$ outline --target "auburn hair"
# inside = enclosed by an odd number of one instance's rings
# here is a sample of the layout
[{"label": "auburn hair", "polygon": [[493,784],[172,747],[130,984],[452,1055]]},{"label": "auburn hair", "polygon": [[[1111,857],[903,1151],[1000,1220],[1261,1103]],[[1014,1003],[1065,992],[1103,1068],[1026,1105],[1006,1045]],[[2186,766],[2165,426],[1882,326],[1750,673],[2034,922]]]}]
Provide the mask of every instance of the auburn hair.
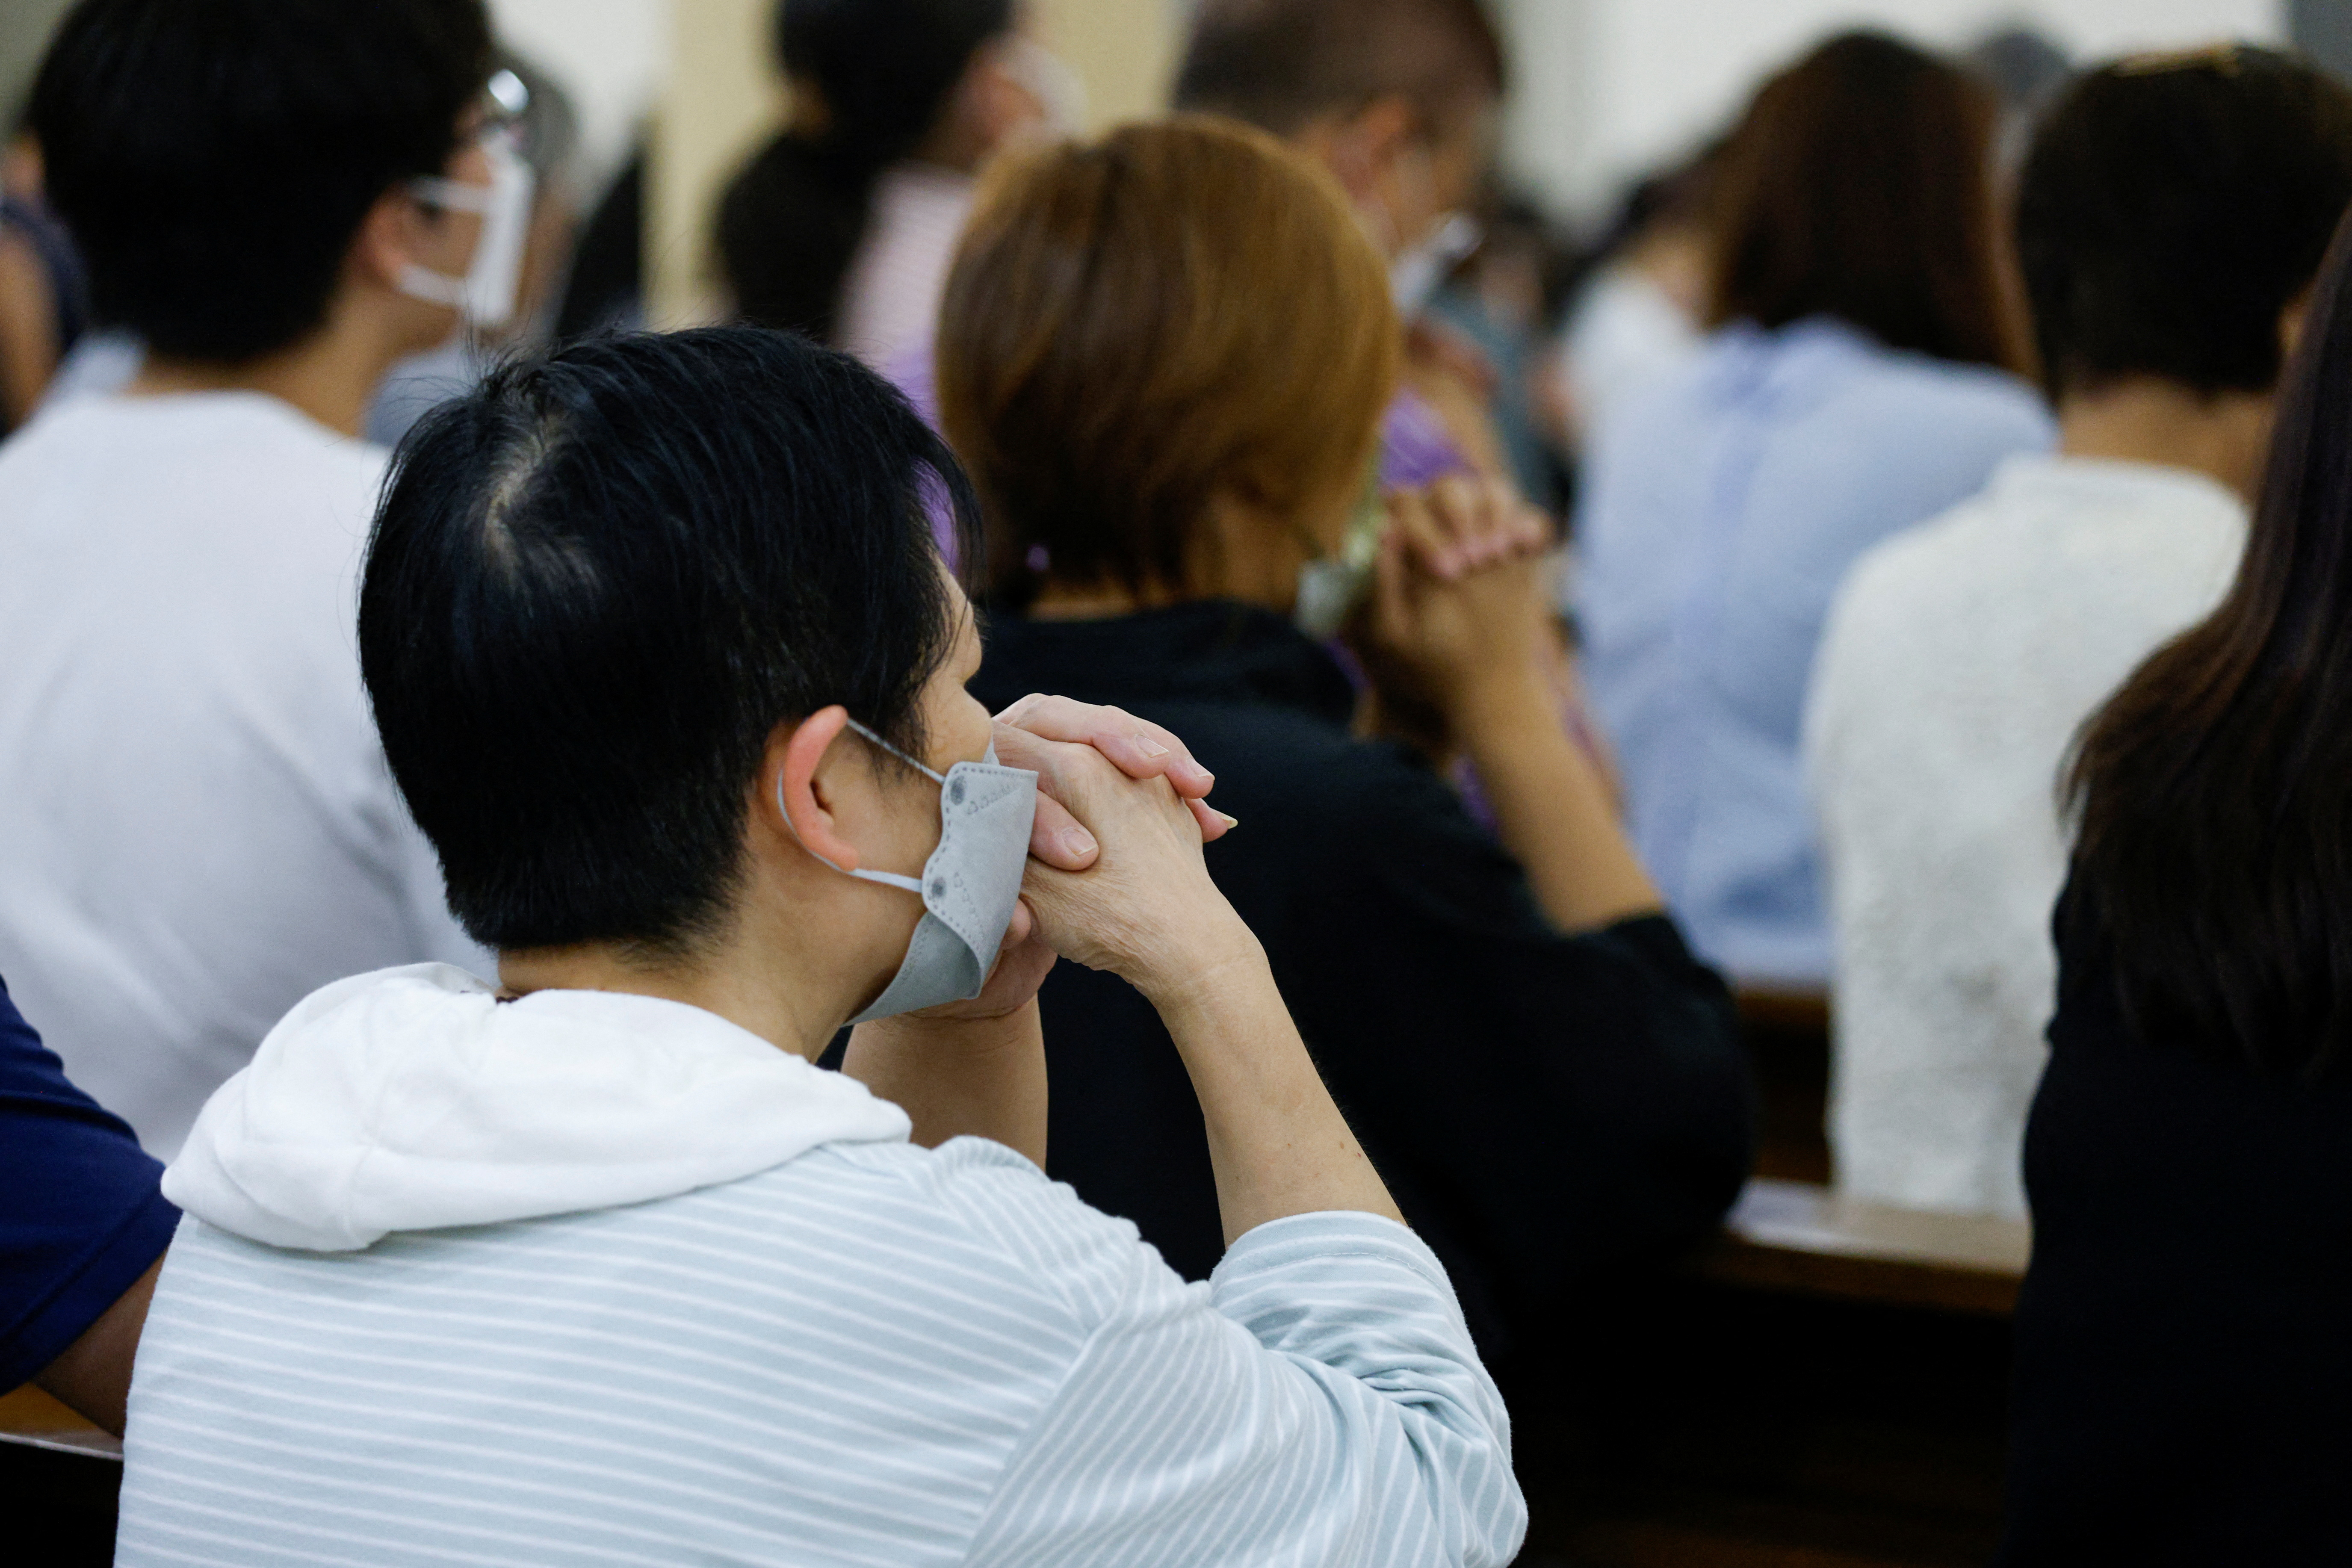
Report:
[{"label": "auburn hair", "polygon": [[1118,130],[1096,142],[1055,144],[1003,161],[986,181],[947,282],[936,348],[942,425],[982,498],[995,594],[1016,605],[1036,588],[1041,549],[1055,582],[1187,595],[1197,591],[1212,503],[1230,495],[1277,517],[1337,489],[1366,461],[1397,378],[1402,342],[1384,264],[1331,177],[1269,135],[1230,121],[1183,115]]}]

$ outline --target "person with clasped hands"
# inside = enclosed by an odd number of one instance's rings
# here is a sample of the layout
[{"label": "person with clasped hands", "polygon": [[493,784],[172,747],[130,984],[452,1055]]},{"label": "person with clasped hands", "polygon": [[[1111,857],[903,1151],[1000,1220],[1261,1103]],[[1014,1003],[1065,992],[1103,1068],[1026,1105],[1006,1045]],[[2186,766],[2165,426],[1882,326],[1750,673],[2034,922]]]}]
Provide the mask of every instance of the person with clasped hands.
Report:
[{"label": "person with clasped hands", "polygon": [[[1525,1531],[1505,1414],[1436,1257],[1412,1234],[1309,1062],[1257,940],[1204,870],[1202,843],[1232,825],[1202,801],[1213,781],[1172,733],[1111,710],[1038,698],[997,724],[966,689],[981,657],[972,612],[942,567],[921,498],[935,480],[974,544],[972,492],[939,437],[856,362],[789,334],[730,328],[592,342],[499,371],[412,437],[376,521],[360,605],[361,660],[394,778],[445,867],[453,911],[499,958],[498,984],[430,964],[344,980],[299,1004],[202,1113],[164,1188],[189,1214],[165,1260],[131,1395],[119,1562],[269,1561],[866,1563],[1505,1563]],[[1037,989],[1058,953],[1116,976],[1146,997],[1195,1077],[1230,1247],[1208,1287],[1188,1286],[1134,1231],[1044,1176],[1046,1085]],[[855,1026],[840,1074],[813,1064],[845,1022]]]},{"label": "person with clasped hands", "polygon": [[[1445,1261],[1490,1366],[1518,1388],[1604,1338],[1562,1328],[1604,1295],[1715,1226],[1748,1172],[1751,1104],[1744,1055],[1722,982],[1691,956],[1627,841],[1595,761],[1564,733],[1545,669],[1544,525],[1506,488],[1457,477],[1384,493],[1374,463],[1402,351],[1383,263],[1328,174],[1266,134],[1228,121],[1184,115],[1008,163],[988,182],[949,285],[938,356],[945,426],[990,510],[996,609],[977,691],[993,705],[1040,690],[1120,707],[1177,731],[1219,769],[1218,801],[1245,829],[1208,850],[1210,872],[1263,942],[1311,1052],[1414,1228]],[[1181,1273],[1210,1279],[1224,1251],[1218,1131],[1194,1111],[1193,1065],[1129,987],[1071,965],[1046,983],[1055,1087],[1050,1172],[1103,1210],[1129,1217]],[[1471,763],[1492,824],[1478,820],[1450,775],[1456,760]],[[1344,657],[1370,676],[1361,700]]]}]

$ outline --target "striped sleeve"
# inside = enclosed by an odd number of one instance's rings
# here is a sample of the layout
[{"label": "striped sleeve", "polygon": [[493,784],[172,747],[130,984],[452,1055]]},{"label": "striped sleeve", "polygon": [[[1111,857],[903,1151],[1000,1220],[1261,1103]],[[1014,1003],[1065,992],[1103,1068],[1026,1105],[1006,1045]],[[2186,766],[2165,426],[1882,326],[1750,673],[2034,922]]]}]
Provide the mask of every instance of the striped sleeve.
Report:
[{"label": "striped sleeve", "polygon": [[1031,1182],[1020,1201],[1067,1209],[1022,1224],[998,1215],[991,1228],[1055,1237],[1055,1257],[1035,1261],[1067,1281],[1074,1308],[1100,1308],[1085,1344],[1004,1471],[966,1559],[975,1568],[1076,1563],[1116,1568],[1201,1564],[1507,1564],[1525,1532],[1525,1506],[1511,1472],[1507,1420],[1499,1394],[1479,1363],[1441,1265],[1405,1227],[1368,1214],[1303,1215],[1259,1227],[1235,1243],[1209,1285],[1185,1285],[1126,1224],[1094,1213],[1066,1189]]}]

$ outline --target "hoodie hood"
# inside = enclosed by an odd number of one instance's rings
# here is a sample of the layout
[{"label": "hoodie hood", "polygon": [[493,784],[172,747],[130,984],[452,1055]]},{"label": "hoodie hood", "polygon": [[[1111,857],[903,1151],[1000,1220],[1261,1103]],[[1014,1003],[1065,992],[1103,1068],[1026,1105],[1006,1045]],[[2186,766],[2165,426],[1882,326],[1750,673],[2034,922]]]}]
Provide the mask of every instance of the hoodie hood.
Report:
[{"label": "hoodie hood", "polygon": [[908,1117],[852,1079],[823,1069],[709,1012],[679,1003],[616,992],[547,991],[499,1004],[491,986],[449,964],[425,964],[354,977],[323,987],[295,1007],[266,1037],[252,1061],[210,1098],[163,1184],[167,1197],[207,1223],[256,1242],[320,1252],[363,1249],[389,1233],[500,1222],[631,1205],[740,1179],[786,1163],[824,1143],[907,1141]]}]

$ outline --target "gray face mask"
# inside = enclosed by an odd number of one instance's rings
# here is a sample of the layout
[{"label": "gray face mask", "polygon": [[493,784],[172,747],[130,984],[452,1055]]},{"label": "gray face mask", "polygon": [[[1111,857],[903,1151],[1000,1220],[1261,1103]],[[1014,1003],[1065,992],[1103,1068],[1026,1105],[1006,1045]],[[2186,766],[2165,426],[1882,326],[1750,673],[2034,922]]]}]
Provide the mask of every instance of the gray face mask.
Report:
[{"label": "gray face mask", "polygon": [[[906,889],[922,898],[925,911],[893,981],[870,1006],[849,1022],[863,1023],[978,996],[992,971],[1019,896],[1035,810],[1037,773],[998,764],[992,740],[982,763],[958,762],[942,776],[853,720],[846,726],[873,744],[913,766],[940,785],[941,836],[919,879],[888,872],[850,868],[848,876]],[[782,784],[779,778],[778,801],[783,810]]]}]

